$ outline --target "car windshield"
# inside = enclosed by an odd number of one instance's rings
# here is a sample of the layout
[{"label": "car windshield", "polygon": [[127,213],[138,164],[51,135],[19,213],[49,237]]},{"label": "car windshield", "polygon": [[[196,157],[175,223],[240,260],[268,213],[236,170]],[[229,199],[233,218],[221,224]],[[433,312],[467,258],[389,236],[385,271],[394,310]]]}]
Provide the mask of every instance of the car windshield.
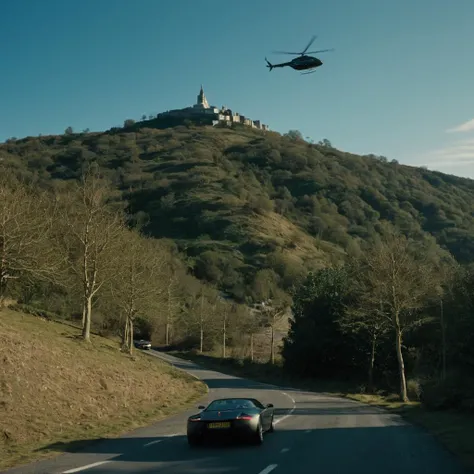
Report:
[{"label": "car windshield", "polygon": [[219,411],[232,410],[242,408],[255,408],[255,404],[251,400],[245,399],[225,399],[221,400],[216,400],[210,403],[206,409],[206,411]]}]

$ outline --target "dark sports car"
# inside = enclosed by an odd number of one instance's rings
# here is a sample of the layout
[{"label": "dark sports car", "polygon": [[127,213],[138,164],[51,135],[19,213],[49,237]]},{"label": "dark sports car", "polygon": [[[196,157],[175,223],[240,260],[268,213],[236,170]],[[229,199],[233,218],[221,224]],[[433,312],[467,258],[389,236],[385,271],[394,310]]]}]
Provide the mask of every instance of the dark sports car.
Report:
[{"label": "dark sports car", "polygon": [[201,413],[189,417],[187,423],[187,435],[188,443],[192,446],[199,445],[203,440],[221,439],[225,436],[236,439],[248,440],[256,444],[262,444],[265,432],[273,432],[274,428],[273,420],[274,416],[273,404],[264,405],[256,399],[250,398],[230,398],[226,399],[218,399],[211,402],[207,407],[199,406]]}]

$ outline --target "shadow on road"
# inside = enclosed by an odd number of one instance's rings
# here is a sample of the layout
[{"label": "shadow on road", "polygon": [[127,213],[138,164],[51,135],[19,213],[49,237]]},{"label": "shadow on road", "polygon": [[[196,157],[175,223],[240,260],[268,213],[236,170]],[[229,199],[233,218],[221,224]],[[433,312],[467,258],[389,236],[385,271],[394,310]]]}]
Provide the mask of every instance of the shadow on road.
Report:
[{"label": "shadow on road", "polygon": [[[161,436],[145,438],[144,437],[102,438],[54,443],[39,449],[38,451],[51,450],[59,452],[82,452],[107,454],[108,453],[117,453],[141,447],[147,443],[161,441],[168,441],[172,438],[166,436]],[[380,414],[378,410],[369,406],[359,405],[352,406],[338,406],[328,407],[328,406],[301,408],[274,408],[274,415],[276,419],[289,414],[293,416],[352,416]],[[288,430],[279,431],[279,435],[292,432]],[[315,405],[319,405],[319,402],[311,402]],[[178,439],[182,437],[177,436],[172,439]],[[183,429],[185,426],[185,421],[183,421]],[[196,414],[200,411],[196,408]],[[92,442],[95,446],[90,446]]]},{"label": "shadow on road", "polygon": [[[312,465],[313,459],[317,457],[319,472],[363,472],[367,474],[386,472],[398,472],[415,473],[424,468],[433,474],[460,474],[464,472],[450,455],[439,448],[429,435],[421,433],[413,426],[391,425],[393,426],[349,427],[321,427],[312,429],[310,434],[304,429],[277,429],[273,434],[267,434],[263,446],[254,446],[243,443],[221,442],[209,444],[196,448],[189,447],[185,436],[177,436],[166,438],[139,437],[108,440],[90,440],[91,444],[81,451],[90,454],[111,454],[110,462],[94,468],[93,473],[118,473],[123,472],[148,473],[165,472],[169,473],[226,472],[249,471],[266,457],[274,458],[283,447],[291,448],[293,456],[300,456],[300,462],[304,462],[308,470]],[[75,443],[63,443],[59,448],[67,452],[75,451]],[[161,441],[147,447],[146,443]]]}]

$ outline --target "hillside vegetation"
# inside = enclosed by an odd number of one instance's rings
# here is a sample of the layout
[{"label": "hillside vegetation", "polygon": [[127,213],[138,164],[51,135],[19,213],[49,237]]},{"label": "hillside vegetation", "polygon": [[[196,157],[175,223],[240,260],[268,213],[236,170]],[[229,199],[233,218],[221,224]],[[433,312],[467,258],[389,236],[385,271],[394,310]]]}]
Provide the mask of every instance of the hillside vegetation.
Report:
[{"label": "hillside vegetation", "polygon": [[293,132],[285,136],[241,127],[236,129],[206,127],[180,126],[163,130],[141,127],[137,123],[132,130],[118,129],[104,133],[70,134],[12,140],[0,146],[0,157],[4,164],[14,167],[27,177],[36,177],[43,186],[60,187],[63,181],[79,178],[85,163],[96,162],[126,203],[126,210],[145,233],[154,237],[171,239],[183,254],[194,275],[219,287],[240,302],[261,300],[263,294],[290,290],[309,270],[344,261],[347,255],[358,255],[362,243],[380,233],[380,220],[388,220],[407,235],[418,240],[432,238],[461,262],[471,261],[474,256],[474,216],[471,211],[474,200],[474,181],[389,162],[383,157],[359,156],[339,151],[331,146],[309,144]]},{"label": "hillside vegetation", "polygon": [[133,359],[120,353],[117,342],[97,336],[92,336],[92,345],[80,341],[77,328],[33,316],[2,309],[0,313],[0,345],[1,349],[0,384],[0,468],[24,462],[33,458],[47,456],[61,451],[61,443],[98,438],[107,435],[115,435],[161,418],[188,405],[205,394],[205,386],[191,377],[154,358],[138,353]]},{"label": "hillside vegetation", "polygon": [[353,155],[336,150],[326,139],[319,144],[308,143],[294,130],[285,135],[239,127],[235,128],[183,125],[163,129],[151,128],[154,120],[102,133],[85,133],[11,140],[0,146],[2,163],[3,223],[5,242],[0,296],[15,298],[22,309],[45,310],[65,318],[82,319],[82,336],[87,341],[91,326],[122,336],[122,346],[132,353],[134,331],[177,349],[195,348],[201,352],[218,350],[223,358],[232,355],[253,360],[258,346],[259,358],[275,364],[279,362],[277,343],[287,332],[289,314],[293,315],[283,346],[283,368],[302,377],[364,378],[363,390],[397,391],[403,401],[408,400],[409,386],[432,407],[472,410],[472,359],[473,312],[472,275],[474,224],[474,181],[402,165],[382,157]]}]

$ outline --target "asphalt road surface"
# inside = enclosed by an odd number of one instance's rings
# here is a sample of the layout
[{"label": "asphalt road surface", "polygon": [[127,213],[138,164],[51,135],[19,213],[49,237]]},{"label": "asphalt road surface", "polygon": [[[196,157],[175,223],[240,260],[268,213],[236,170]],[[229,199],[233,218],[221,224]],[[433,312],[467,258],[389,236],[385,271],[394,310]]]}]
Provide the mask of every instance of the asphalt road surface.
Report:
[{"label": "asphalt road surface", "polygon": [[250,396],[275,405],[275,433],[267,434],[262,446],[234,445],[206,446],[195,449],[189,447],[185,438],[187,416],[199,410],[192,410],[169,418],[149,427],[137,430],[121,438],[100,440],[76,452],[73,444],[65,447],[65,453],[51,460],[42,461],[6,471],[10,474],[69,474],[83,472],[87,474],[163,473],[176,474],[366,474],[467,474],[449,454],[428,434],[403,422],[399,417],[385,412],[380,409],[344,399],[332,398],[315,393],[277,387],[247,380],[204,369],[191,362],[155,353],[207,383],[210,391],[203,401],[207,402],[215,398],[226,397]]}]

